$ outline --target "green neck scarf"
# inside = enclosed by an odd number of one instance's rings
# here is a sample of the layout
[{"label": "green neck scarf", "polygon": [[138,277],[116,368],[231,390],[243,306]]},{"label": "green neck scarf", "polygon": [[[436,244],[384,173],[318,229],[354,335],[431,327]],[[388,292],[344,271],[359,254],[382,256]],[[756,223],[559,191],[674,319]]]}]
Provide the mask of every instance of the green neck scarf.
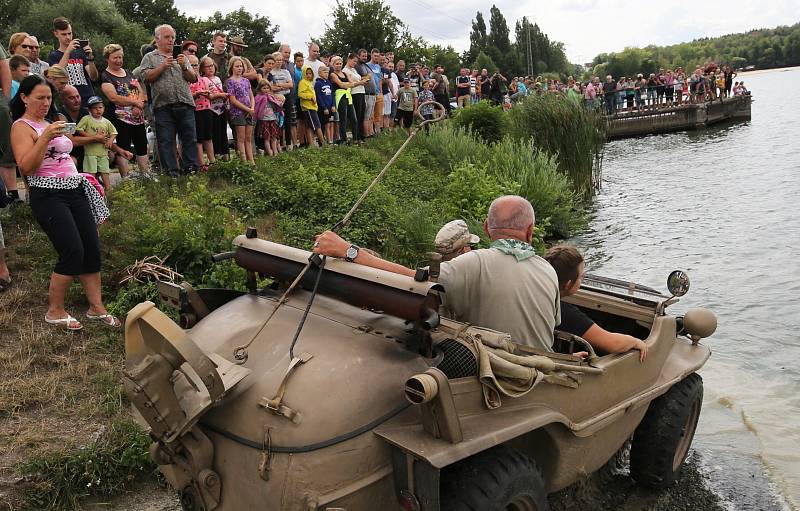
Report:
[{"label": "green neck scarf", "polygon": [[510,239],[498,239],[492,243],[491,248],[497,249],[503,253],[514,256],[518,261],[522,261],[531,257],[537,255],[535,249],[529,244],[520,240]]}]

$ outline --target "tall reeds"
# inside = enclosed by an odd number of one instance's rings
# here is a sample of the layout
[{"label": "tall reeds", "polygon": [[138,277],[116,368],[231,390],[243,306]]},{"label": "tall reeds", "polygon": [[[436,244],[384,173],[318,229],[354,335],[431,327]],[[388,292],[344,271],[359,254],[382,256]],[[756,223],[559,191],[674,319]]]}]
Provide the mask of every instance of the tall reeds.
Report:
[{"label": "tall reeds", "polygon": [[[527,198],[533,205],[544,236],[551,238],[567,237],[584,223],[581,195],[574,189],[572,179],[565,173],[561,171],[557,157],[535,146],[532,141],[517,140],[507,137],[490,146],[473,133],[451,126],[435,126],[427,136],[421,137],[414,142],[416,148],[424,149],[443,172],[447,172],[449,177],[444,191],[448,194],[445,211],[452,216],[458,211],[468,220],[482,220],[491,199],[502,193],[516,194]],[[476,196],[481,194],[486,195],[483,201]],[[468,179],[470,171],[473,179]]]},{"label": "tall reeds", "polygon": [[530,96],[519,103],[509,113],[509,126],[508,135],[516,140],[525,142],[530,141],[536,149],[555,155],[560,170],[569,176],[577,192],[584,197],[589,197],[600,183],[601,153],[605,138],[604,129],[600,116],[563,96],[554,94],[545,94],[541,96]]}]

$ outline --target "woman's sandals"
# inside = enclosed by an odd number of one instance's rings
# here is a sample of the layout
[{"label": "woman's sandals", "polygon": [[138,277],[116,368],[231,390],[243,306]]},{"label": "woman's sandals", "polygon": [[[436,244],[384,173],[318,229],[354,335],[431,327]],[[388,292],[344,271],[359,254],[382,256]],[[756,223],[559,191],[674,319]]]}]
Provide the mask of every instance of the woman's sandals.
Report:
[{"label": "woman's sandals", "polygon": [[69,331],[78,331],[83,328],[82,324],[76,319],[70,315],[64,318],[53,319],[48,318],[45,314],[45,322],[52,325],[63,326]]},{"label": "woman's sandals", "polygon": [[119,328],[121,325],[121,321],[112,315],[106,313],[106,314],[95,315],[88,312],[87,311],[86,316],[89,319],[97,321],[101,321],[107,326],[114,328]]}]

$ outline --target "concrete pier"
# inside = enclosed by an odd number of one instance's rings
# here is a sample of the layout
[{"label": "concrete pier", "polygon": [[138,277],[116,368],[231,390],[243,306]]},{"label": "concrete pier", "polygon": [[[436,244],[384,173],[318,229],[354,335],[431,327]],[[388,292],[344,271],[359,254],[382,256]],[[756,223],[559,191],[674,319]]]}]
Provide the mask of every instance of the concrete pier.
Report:
[{"label": "concrete pier", "polygon": [[684,104],[670,107],[654,108],[624,112],[619,112],[615,115],[606,117],[607,127],[607,138],[614,139],[632,137],[675,131],[692,130],[731,120],[750,120],[752,97],[750,95],[719,99],[710,102],[695,104]]}]

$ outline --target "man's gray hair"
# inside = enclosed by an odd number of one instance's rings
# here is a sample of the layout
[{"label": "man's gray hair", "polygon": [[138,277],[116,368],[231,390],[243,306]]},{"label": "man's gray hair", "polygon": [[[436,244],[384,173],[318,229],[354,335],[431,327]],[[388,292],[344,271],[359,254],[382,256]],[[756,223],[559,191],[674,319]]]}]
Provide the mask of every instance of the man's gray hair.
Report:
[{"label": "man's gray hair", "polygon": [[523,231],[535,223],[535,215],[533,207],[528,200],[520,196],[512,195],[508,195],[499,197],[493,201],[489,208],[487,219],[487,228],[490,230],[506,230]]},{"label": "man's gray hair", "polygon": [[291,49],[291,48],[290,44],[286,43],[282,43],[281,45],[280,43],[279,50],[278,49],[279,53],[285,47],[289,49]]},{"label": "man's gray hair", "polygon": [[163,30],[168,28],[174,32],[174,28],[170,26],[172,25],[166,24],[163,24],[156,26],[154,30],[154,36],[156,39],[160,38],[161,33]]}]

